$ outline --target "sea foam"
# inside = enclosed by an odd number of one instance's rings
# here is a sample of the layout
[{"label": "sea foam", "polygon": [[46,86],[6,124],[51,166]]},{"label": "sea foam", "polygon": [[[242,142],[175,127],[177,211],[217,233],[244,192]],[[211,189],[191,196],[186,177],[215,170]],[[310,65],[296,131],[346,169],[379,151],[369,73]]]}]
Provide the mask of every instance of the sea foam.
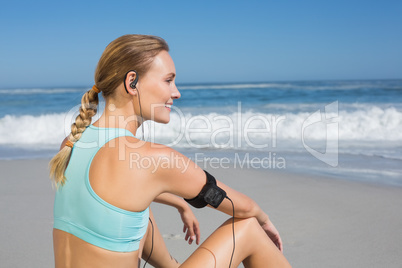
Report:
[{"label": "sea foam", "polygon": [[[332,140],[360,142],[402,142],[402,113],[394,108],[382,108],[373,106],[365,109],[352,111],[341,111],[331,114],[327,114],[319,120],[312,123],[308,121],[312,114],[307,112],[278,114],[262,113],[250,111],[237,112],[229,114],[209,113],[196,115],[172,111],[170,124],[164,125],[151,122],[146,122],[144,127],[147,140],[168,144],[173,146],[184,147],[247,148],[253,149],[252,144],[271,147],[278,141],[299,141],[303,138],[307,141],[315,141]],[[0,118],[0,145],[24,146],[29,143],[35,146],[58,146],[65,136],[69,134],[71,124],[77,114],[67,113],[54,113],[36,116],[28,115],[17,116],[11,114]],[[328,128],[329,124],[337,125],[337,128]],[[333,119],[327,122],[326,117]]]}]

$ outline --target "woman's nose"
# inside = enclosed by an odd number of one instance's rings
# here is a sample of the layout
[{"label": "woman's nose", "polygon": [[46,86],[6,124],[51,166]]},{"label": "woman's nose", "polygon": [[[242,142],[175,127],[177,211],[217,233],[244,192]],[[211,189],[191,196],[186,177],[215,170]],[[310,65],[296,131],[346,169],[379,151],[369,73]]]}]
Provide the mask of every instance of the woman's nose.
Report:
[{"label": "woman's nose", "polygon": [[172,99],[178,99],[182,96],[181,95],[176,85],[175,85],[173,90],[172,93]]}]

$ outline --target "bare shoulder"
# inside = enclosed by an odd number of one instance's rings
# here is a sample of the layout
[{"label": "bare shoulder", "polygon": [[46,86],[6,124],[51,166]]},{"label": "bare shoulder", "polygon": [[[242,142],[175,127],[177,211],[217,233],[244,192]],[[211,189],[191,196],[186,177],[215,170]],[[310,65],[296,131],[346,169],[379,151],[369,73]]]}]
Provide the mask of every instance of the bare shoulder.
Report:
[{"label": "bare shoulder", "polygon": [[97,158],[103,159],[103,162],[115,165],[117,167],[122,171],[121,168],[128,168],[132,172],[150,172],[155,175],[160,171],[160,168],[179,168],[181,163],[191,160],[175,150],[165,145],[141,140],[134,137],[124,136],[111,141],[102,148],[98,154]]},{"label": "bare shoulder", "polygon": [[[179,178],[193,176],[198,176],[205,177],[203,170],[189,158],[172,148],[165,145],[151,142],[141,141],[131,137],[127,139],[129,149],[128,149],[126,153],[127,160],[138,169],[145,169],[152,173],[153,176],[165,180],[172,177]],[[131,146],[134,144],[138,145],[142,146]]]},{"label": "bare shoulder", "polygon": [[129,155],[138,153],[142,156],[155,157],[161,157],[168,156],[172,154],[178,153],[178,152],[171,148],[165,145],[152,142],[151,142],[140,140],[134,137],[125,137],[119,142],[123,142],[124,144],[125,152],[125,153]]},{"label": "bare shoulder", "polygon": [[205,174],[202,169],[195,164],[192,160],[174,149],[162,144],[154,143],[140,140],[134,137],[121,137],[116,140],[114,144],[110,144],[101,150],[96,157],[95,161],[100,160],[111,174],[119,174],[120,180],[127,180],[124,185],[128,185],[132,178],[136,178],[136,181],[143,181],[144,184],[151,185],[153,190],[158,194],[164,192],[169,192],[187,198],[195,196],[205,183]]},{"label": "bare shoulder", "polygon": [[148,157],[157,160],[157,159],[172,160],[179,157],[183,158],[187,158],[182,154],[172,148],[162,144],[140,140],[134,137],[127,137],[124,141],[124,147],[126,151],[124,152],[128,157],[135,158],[138,156],[143,157]]},{"label": "bare shoulder", "polygon": [[192,160],[179,152],[165,145],[141,140],[134,137],[121,137],[115,140],[115,144],[109,144],[109,148],[103,148],[97,158],[101,160],[104,164],[108,164],[109,169],[114,169],[114,172],[118,172],[123,177],[130,178],[134,176],[143,178],[156,183],[165,190],[172,190],[170,186],[184,183],[182,181],[197,180],[201,184],[205,184],[205,174],[202,169],[195,164]]},{"label": "bare shoulder", "polygon": [[129,137],[123,136],[110,141],[97,152],[92,162],[89,174],[89,179],[93,189],[102,199],[111,204],[120,208],[131,211],[141,211],[148,207],[154,198],[162,192],[161,186],[157,182],[152,172],[154,168],[152,161],[144,161],[144,159],[151,159],[152,148],[149,144],[134,137]]}]

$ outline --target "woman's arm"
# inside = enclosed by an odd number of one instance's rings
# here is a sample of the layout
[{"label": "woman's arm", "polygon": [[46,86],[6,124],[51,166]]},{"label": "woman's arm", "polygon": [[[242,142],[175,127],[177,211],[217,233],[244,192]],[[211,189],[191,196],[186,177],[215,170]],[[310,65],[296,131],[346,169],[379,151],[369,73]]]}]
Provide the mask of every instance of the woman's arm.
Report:
[{"label": "woman's arm", "polygon": [[154,203],[155,202],[171,206],[176,208],[180,214],[182,220],[184,225],[183,228],[183,232],[186,233],[185,239],[190,245],[195,239],[197,246],[200,241],[200,232],[198,220],[196,218],[191,209],[185,201],[181,198],[172,194],[168,193],[162,193],[154,199]]},{"label": "woman's arm", "polygon": [[[161,192],[162,193],[168,192],[182,197],[187,199],[191,199],[197,196],[205,185],[207,181],[205,172],[197,165],[187,157],[168,147],[163,148],[159,147],[156,153],[152,154],[155,161],[163,159],[164,165],[156,168],[153,177]],[[217,180],[217,185],[223,189],[234,204],[235,217],[240,218],[246,218],[255,217],[258,221],[263,229],[280,250],[282,250],[282,242],[278,232],[266,213],[249,197],[233,189]],[[233,215],[233,208],[231,203],[228,199],[224,199],[217,209],[229,215]]]},{"label": "woman's arm", "polygon": [[[235,208],[235,217],[242,218],[255,217],[258,221],[263,229],[280,251],[283,251],[283,247],[281,238],[276,228],[270,220],[268,216],[252,199],[241,193],[232,189],[221,182],[217,181],[217,185],[226,191],[227,195],[231,198],[234,204]],[[232,205],[228,199],[224,199],[224,200],[221,204],[217,209],[230,215],[233,214],[226,212],[231,209],[232,209]],[[232,199],[239,200],[236,204]],[[244,200],[244,203],[239,203],[240,200]],[[240,209],[236,208],[241,205]]]},{"label": "woman's arm", "polygon": [[168,193],[162,193],[155,198],[154,201],[155,202],[171,206],[179,210],[185,210],[188,206],[186,202],[181,198],[175,195]]},{"label": "woman's arm", "polygon": [[[156,169],[155,175],[164,192],[172,193],[187,199],[191,199],[197,196],[206,183],[206,174],[202,169],[187,157],[168,147],[159,150],[157,157],[161,157],[165,161],[169,160],[169,168],[164,168],[160,167]],[[229,198],[233,201],[235,209],[235,216],[239,218],[244,218],[255,217],[261,225],[269,221],[268,217],[252,199],[217,180],[217,185],[224,190]],[[229,215],[232,215],[232,204],[228,199],[224,199],[217,209]]]}]

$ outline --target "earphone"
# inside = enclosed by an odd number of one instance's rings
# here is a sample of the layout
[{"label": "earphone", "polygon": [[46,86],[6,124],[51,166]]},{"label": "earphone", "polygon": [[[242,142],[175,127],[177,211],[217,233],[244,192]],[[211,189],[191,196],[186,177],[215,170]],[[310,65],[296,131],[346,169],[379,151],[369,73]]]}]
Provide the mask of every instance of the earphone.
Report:
[{"label": "earphone", "polygon": [[137,73],[135,79],[131,84],[130,82],[130,86],[132,89],[136,89],[136,85],[138,81],[138,77]]},{"label": "earphone", "polygon": [[135,70],[131,70],[129,71],[125,74],[124,81],[124,87],[127,93],[129,93],[126,86],[126,81],[125,83],[128,73],[133,72],[136,74],[134,81],[130,83],[130,88],[135,89],[137,89],[138,92],[138,89],[136,87],[138,80],[138,75],[136,71]]},{"label": "earphone", "polygon": [[[130,70],[125,74],[124,81],[123,80],[124,87],[128,95],[129,93],[126,86],[126,82],[127,76],[130,72],[134,72],[136,75],[134,81],[130,83],[130,88],[138,90],[137,91],[138,95],[138,99],[140,110],[140,114],[142,119],[143,119],[141,105],[140,99],[140,95],[138,89],[136,88],[139,77],[136,71],[134,70]],[[142,139],[145,139],[144,132],[144,128],[143,124],[141,124],[142,134]]]}]

